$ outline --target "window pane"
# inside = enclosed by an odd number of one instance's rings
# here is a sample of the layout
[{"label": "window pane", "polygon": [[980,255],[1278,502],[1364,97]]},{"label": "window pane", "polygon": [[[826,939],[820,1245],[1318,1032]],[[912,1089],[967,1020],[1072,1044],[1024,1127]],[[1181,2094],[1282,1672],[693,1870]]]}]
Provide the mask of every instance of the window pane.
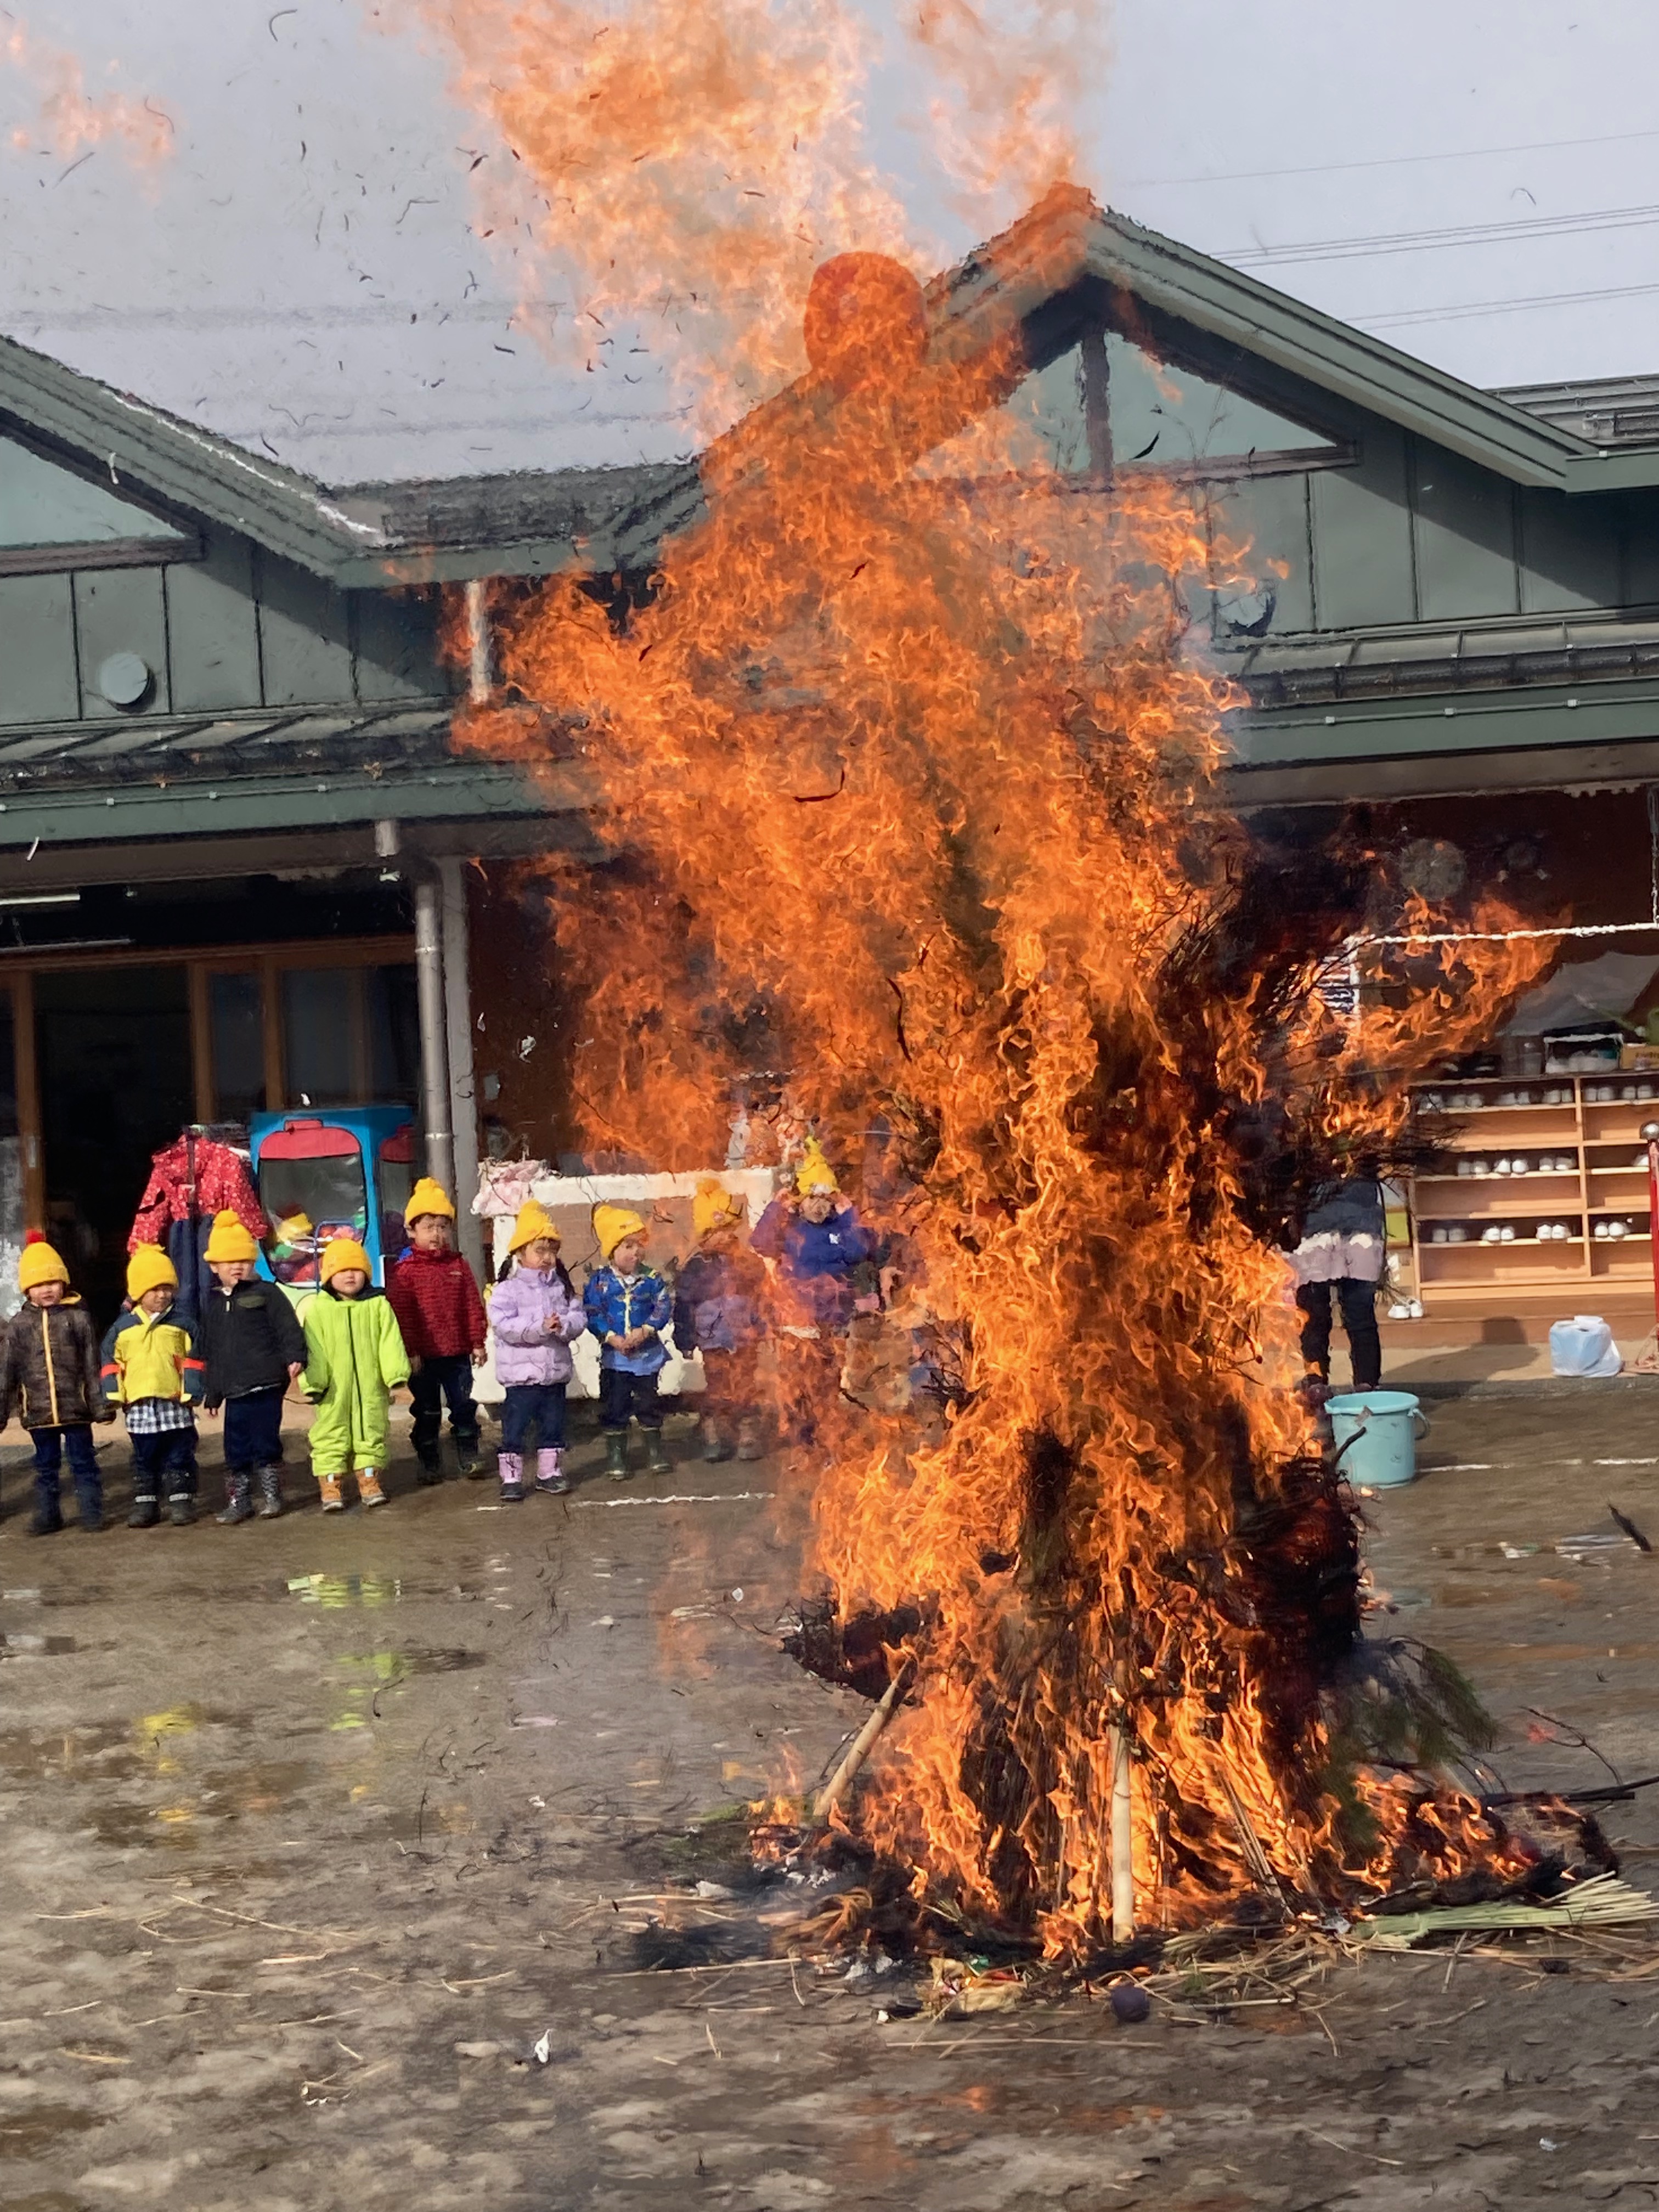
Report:
[{"label": "window pane", "polygon": [[354,1048],[361,1005],[356,974],[348,968],[284,971],[282,977],[284,1045],[284,1080],[288,1104],[313,1104],[354,1103]]},{"label": "window pane", "polygon": [[418,1097],[420,1056],[416,972],[412,963],[377,967],[367,972],[373,1097],[376,1103],[416,1103]]},{"label": "window pane", "polygon": [[265,1106],[263,1024],[263,995],[258,974],[214,974],[209,978],[213,1081],[217,1117],[225,1121],[243,1121]]},{"label": "window pane", "polygon": [[367,1194],[361,1152],[355,1151],[312,1158],[261,1158],[258,1170],[258,1197],[273,1230],[264,1248],[276,1280],[288,1283],[315,1282],[322,1249],[331,1237],[343,1235],[362,1239],[367,1226]]},{"label": "window pane", "polygon": [[47,460],[15,441],[0,438],[0,545],[9,548],[106,543],[155,538],[161,552],[167,541],[183,543],[180,532],[153,513],[118,496],[114,491]]}]

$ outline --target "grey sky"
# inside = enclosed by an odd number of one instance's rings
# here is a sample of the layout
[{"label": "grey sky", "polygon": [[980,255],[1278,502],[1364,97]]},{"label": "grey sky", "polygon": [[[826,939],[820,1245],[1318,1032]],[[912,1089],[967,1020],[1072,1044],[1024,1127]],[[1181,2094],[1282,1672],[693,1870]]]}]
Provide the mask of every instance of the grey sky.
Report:
[{"label": "grey sky", "polygon": [[[489,125],[451,94],[453,57],[404,9],[365,0],[91,0],[0,9],[0,328],[330,481],[665,458],[694,436],[671,330],[648,318],[593,363],[550,357],[514,307],[522,295],[559,305],[559,271],[526,266],[522,174],[483,210],[477,186],[513,167]],[[1484,385],[1659,370],[1658,9],[1631,1],[1398,1],[1386,10],[1325,0],[1265,0],[1224,10],[1210,0],[1120,0],[1106,27],[1109,63],[1079,83],[1086,183],[1120,208]],[[871,137],[926,237],[954,252],[1014,211],[992,197],[955,206],[915,131],[921,80],[902,56],[870,90]],[[79,53],[90,98],[130,101],[117,119],[172,149],[146,165],[117,137],[64,151],[64,110],[43,118],[47,46]],[[19,24],[35,43],[9,59]]]}]

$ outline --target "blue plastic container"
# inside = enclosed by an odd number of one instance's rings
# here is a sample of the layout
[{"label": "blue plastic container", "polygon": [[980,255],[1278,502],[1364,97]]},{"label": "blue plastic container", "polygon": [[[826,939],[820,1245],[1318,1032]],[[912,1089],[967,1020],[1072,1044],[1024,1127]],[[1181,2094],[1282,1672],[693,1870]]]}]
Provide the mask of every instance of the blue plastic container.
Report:
[{"label": "blue plastic container", "polygon": [[384,1285],[386,1266],[404,1243],[404,1211],[412,1187],[415,1156],[413,1113],[406,1104],[291,1109],[283,1113],[254,1115],[250,1121],[250,1150],[259,1200],[271,1227],[258,1262],[259,1274],[283,1285],[297,1302],[317,1290],[321,1251],[334,1236],[350,1236],[364,1244],[375,1284]]},{"label": "blue plastic container", "polygon": [[1334,1395],[1325,1403],[1340,1459],[1340,1471],[1354,1486],[1384,1487],[1402,1486],[1416,1479],[1415,1443],[1428,1433],[1430,1425],[1415,1396],[1407,1393],[1380,1389]]}]

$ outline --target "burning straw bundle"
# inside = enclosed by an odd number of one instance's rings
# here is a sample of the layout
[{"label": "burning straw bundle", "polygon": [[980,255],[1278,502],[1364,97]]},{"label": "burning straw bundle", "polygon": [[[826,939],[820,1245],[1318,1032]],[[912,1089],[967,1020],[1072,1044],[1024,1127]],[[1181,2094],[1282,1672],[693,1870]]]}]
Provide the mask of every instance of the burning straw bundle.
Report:
[{"label": "burning straw bundle", "polygon": [[[1291,1391],[1284,1240],[1312,1181],[1401,1140],[1407,1080],[1486,1026],[1536,951],[1454,942],[1350,1012],[1324,987],[1357,930],[1429,913],[1392,891],[1360,841],[1293,858],[1253,842],[1213,795],[1228,690],[1184,650],[1187,580],[1218,568],[1203,520],[1169,484],[1067,498],[981,429],[966,459],[951,447],[1024,371],[1013,313],[965,360],[939,357],[920,288],[891,262],[851,255],[818,272],[807,318],[813,373],[713,449],[703,520],[667,546],[647,588],[603,597],[558,580],[526,599],[501,641],[504,675],[526,699],[556,710],[603,791],[608,859],[591,871],[553,862],[562,969],[590,999],[574,1035],[574,1086],[593,1140],[684,1168],[724,1154],[732,1105],[754,1067],[787,1068],[791,1107],[834,1140],[881,1128],[888,1217],[903,1228],[932,1318],[922,1349],[947,1382],[948,1415],[933,1437],[844,1407],[804,1458],[813,1486],[814,1563],[848,1612],[917,1606],[928,1626],[902,1646],[918,1672],[858,1826],[926,1896],[1057,1954],[1098,1945],[1111,1921],[1110,1811],[1121,1742],[1133,1755],[1133,1887],[1163,1917],[1200,1917],[1269,1881],[1289,1898],[1340,1893],[1356,1843],[1328,1784],[1328,1685],[1358,1638],[1354,1522]],[[462,729],[482,746],[506,741],[489,714]]]}]

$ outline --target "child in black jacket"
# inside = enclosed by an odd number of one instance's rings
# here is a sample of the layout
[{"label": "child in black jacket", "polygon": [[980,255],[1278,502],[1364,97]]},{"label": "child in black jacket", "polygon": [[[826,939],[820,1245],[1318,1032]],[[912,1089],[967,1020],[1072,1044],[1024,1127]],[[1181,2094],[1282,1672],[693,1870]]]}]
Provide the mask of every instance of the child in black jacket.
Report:
[{"label": "child in black jacket", "polygon": [[211,1413],[223,1403],[227,1502],[216,1518],[221,1524],[234,1525],[253,1516],[251,1492],[258,1479],[260,1517],[276,1517],[282,1510],[280,1475],[282,1409],[288,1384],[301,1372],[307,1361],[304,1334],[292,1304],[280,1285],[255,1279],[257,1246],[234,1211],[216,1214],[204,1254],[218,1285],[206,1302],[202,1318],[205,1408]]}]

